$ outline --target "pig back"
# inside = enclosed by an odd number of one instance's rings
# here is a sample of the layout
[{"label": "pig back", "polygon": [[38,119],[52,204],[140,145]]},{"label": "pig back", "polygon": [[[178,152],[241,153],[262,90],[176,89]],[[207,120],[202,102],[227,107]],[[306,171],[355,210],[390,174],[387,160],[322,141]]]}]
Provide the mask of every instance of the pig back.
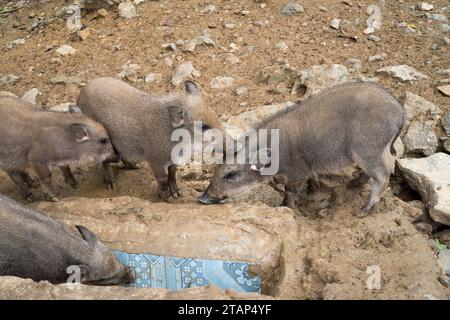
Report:
[{"label": "pig back", "polygon": [[67,276],[66,267],[70,265],[80,264],[80,258],[86,253],[87,248],[82,239],[74,234],[64,225],[32,209],[27,208],[4,196],[0,196],[0,275],[12,275],[36,280],[47,279],[52,283],[64,282]]},{"label": "pig back", "polygon": [[[142,160],[162,153],[167,154],[172,129],[167,108],[169,106],[163,100],[130,86],[124,82],[113,78],[99,78],[91,81],[82,90],[78,99],[77,104],[84,113],[104,125],[116,150],[125,158],[136,160]],[[175,98],[175,103],[182,103],[181,98]]]}]

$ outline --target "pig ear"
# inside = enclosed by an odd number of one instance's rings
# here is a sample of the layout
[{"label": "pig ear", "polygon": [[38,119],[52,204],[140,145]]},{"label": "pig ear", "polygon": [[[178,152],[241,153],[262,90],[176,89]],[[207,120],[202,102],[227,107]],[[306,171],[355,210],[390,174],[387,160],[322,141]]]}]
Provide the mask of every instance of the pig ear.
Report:
[{"label": "pig ear", "polygon": [[75,123],[71,125],[71,130],[74,138],[76,142],[78,142],[89,141],[91,138],[87,127],[85,124]]},{"label": "pig ear", "polygon": [[82,236],[83,239],[89,243],[94,246],[99,244],[99,241],[97,237],[93,232],[86,228],[80,225],[76,225],[75,227],[76,227]]},{"label": "pig ear", "polygon": [[70,105],[69,108],[69,113],[82,113],[81,109],[78,106],[74,105]]},{"label": "pig ear", "polygon": [[184,125],[186,117],[186,110],[178,106],[171,106],[167,109],[169,109],[170,120],[173,127],[176,128],[180,127],[183,125]]},{"label": "pig ear", "polygon": [[186,94],[191,95],[199,95],[201,91],[196,83],[190,80],[188,80],[184,82],[185,90]]}]

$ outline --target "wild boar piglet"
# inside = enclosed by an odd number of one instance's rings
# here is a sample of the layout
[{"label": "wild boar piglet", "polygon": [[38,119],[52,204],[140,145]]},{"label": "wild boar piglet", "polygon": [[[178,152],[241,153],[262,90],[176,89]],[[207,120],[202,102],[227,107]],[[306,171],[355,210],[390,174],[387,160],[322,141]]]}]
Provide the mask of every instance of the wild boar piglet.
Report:
[{"label": "wild boar piglet", "polygon": [[[380,199],[394,170],[395,160],[394,142],[398,138],[405,119],[405,112],[401,104],[381,86],[371,83],[350,83],[327,89],[312,97],[285,111],[275,115],[258,125],[256,129],[279,129],[279,152],[274,154],[273,141],[269,145],[271,161],[278,160],[278,170],[275,176],[286,182],[283,205],[295,207],[308,179],[321,174],[330,174],[337,173],[348,166],[354,165],[363,170],[361,176],[352,182],[353,186],[360,185],[372,178],[372,188],[369,198],[362,210],[361,216],[365,215]],[[247,159],[246,164],[236,164],[238,151],[232,164],[218,165],[207,189],[199,199],[204,204],[218,203],[240,192],[249,185],[263,180],[269,176],[262,174],[266,168],[258,163],[251,165]]]},{"label": "wild boar piglet", "polygon": [[52,172],[54,167],[61,167],[66,181],[75,188],[77,183],[70,169],[70,165],[81,165],[89,163],[100,163],[115,155],[108,135],[104,127],[99,123],[82,114],[58,112],[42,110],[18,98],[9,96],[0,96],[0,117],[3,123],[0,127],[0,169],[5,170],[13,182],[19,186],[25,198],[29,200],[33,200],[32,188],[38,188],[39,183],[31,178],[27,171],[30,166],[36,173],[43,186],[45,200],[57,201],[52,186]]}]

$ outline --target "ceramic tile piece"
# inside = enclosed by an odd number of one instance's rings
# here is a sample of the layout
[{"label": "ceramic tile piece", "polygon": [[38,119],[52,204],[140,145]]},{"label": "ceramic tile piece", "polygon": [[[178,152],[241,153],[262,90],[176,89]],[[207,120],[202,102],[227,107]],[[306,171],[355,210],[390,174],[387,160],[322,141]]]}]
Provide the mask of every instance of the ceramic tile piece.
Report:
[{"label": "ceramic tile piece", "polygon": [[131,254],[115,250],[115,254],[122,263],[132,268],[135,274],[135,281],[128,286],[139,288],[164,288],[172,290],[178,290],[197,286],[212,285],[216,285],[223,289],[231,289],[241,292],[256,292],[260,293],[261,287],[261,280],[258,276],[254,277],[249,276],[248,271],[249,263],[243,262],[232,262],[217,260],[211,260],[161,256],[149,254]]}]

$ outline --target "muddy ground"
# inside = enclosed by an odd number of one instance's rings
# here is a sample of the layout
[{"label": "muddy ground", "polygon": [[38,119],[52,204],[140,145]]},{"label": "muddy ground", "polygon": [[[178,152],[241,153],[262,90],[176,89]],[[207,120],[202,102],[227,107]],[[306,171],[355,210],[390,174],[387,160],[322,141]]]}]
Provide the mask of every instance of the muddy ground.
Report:
[{"label": "muddy ground", "polygon": [[[0,15],[1,74],[15,74],[21,78],[16,82],[2,86],[0,90],[13,92],[19,96],[34,87],[39,89],[38,103],[46,108],[65,102],[75,101],[81,85],[50,84],[50,79],[58,75],[78,76],[85,81],[100,76],[116,76],[128,60],[139,65],[136,77],[130,79],[133,85],[147,91],[165,92],[173,89],[170,80],[176,65],[183,61],[190,60],[201,75],[195,78],[207,95],[209,104],[224,119],[261,105],[298,99],[289,93],[270,94],[271,86],[258,83],[257,74],[262,68],[280,61],[287,62],[296,70],[327,62],[348,65],[348,59],[356,58],[362,61],[362,74],[368,77],[375,76],[375,70],[386,65],[407,64],[428,75],[429,79],[414,83],[402,83],[387,77],[379,76],[380,83],[398,98],[408,91],[422,96],[445,110],[450,110],[449,98],[436,91],[438,81],[443,78],[435,72],[450,67],[450,54],[440,22],[427,20],[420,11],[412,9],[419,1],[382,1],[383,27],[377,34],[382,40],[378,42],[369,41],[363,33],[367,6],[376,2],[363,0],[346,2],[326,0],[301,2],[305,12],[289,17],[282,15],[281,10],[286,1],[266,1],[264,9],[258,1],[215,1],[215,11],[210,13],[203,11],[210,2],[204,1],[145,1],[137,6],[138,17],[127,20],[119,17],[116,8],[109,8],[107,17],[99,16],[96,11],[84,14],[82,22],[91,32],[84,41],[67,30],[65,19],[59,18],[30,30],[33,21],[41,17],[43,22],[54,16],[68,1],[34,1],[12,13]],[[311,205],[295,214],[298,245],[296,253],[297,263],[304,266],[285,276],[300,279],[278,296],[296,299],[336,299],[349,298],[400,299],[449,298],[450,291],[438,282],[439,271],[433,243],[428,236],[417,231],[412,222],[423,212],[420,197],[393,178],[390,189],[373,214],[363,219],[354,217],[368,195],[369,186],[356,190],[344,188],[344,176],[327,179],[326,184],[335,186],[338,196],[336,207],[319,211],[329,196],[325,190],[311,194]],[[147,166],[131,171],[118,171],[117,188],[112,191],[104,188],[99,171],[95,168],[85,168],[75,171],[81,186],[76,191],[64,184],[61,175],[54,176],[57,193],[63,202],[66,197],[111,198],[130,195],[157,203],[156,181]],[[206,186],[210,171],[208,167],[201,170],[181,169],[178,174],[184,197],[173,202],[197,206],[196,198]],[[188,40],[201,35],[206,28],[217,46],[198,46],[192,54],[178,50],[171,52],[161,48],[164,43]],[[338,31],[329,27],[331,19],[336,17],[350,20],[361,19],[361,26],[357,28],[358,41],[338,36]],[[281,195],[267,187],[263,193],[251,192],[241,200],[249,203],[264,202],[271,206],[281,204]],[[367,268],[372,264],[381,268],[382,281],[380,290],[368,290],[367,285]],[[18,190],[2,172],[0,178],[0,192],[22,202]],[[210,88],[210,80],[217,76],[234,76],[235,82],[232,88],[217,90]],[[239,47],[234,53],[242,62],[232,65],[225,59],[231,42]],[[73,55],[61,56],[54,51],[62,44],[69,44],[78,51]],[[157,83],[145,83],[143,79],[150,72],[162,74],[162,80]],[[415,26],[416,32],[407,34],[397,26],[401,21]],[[367,57],[383,53],[387,55],[384,61],[368,63]],[[26,38],[25,44],[7,48],[7,44],[18,38]],[[249,88],[246,94],[239,96],[232,91],[240,85]],[[281,40],[290,48],[284,53],[274,47]],[[445,7],[448,1],[432,1],[436,8]],[[224,23],[235,23],[234,29],[225,28]],[[164,58],[170,58],[175,66],[168,66]],[[310,211],[315,213],[306,217],[300,214]],[[209,214],[214,215],[214,207],[210,207]],[[320,10],[319,5],[325,6],[327,11]],[[284,86],[288,88],[293,84],[286,82]],[[243,9],[250,12],[246,15],[242,14]]]}]

